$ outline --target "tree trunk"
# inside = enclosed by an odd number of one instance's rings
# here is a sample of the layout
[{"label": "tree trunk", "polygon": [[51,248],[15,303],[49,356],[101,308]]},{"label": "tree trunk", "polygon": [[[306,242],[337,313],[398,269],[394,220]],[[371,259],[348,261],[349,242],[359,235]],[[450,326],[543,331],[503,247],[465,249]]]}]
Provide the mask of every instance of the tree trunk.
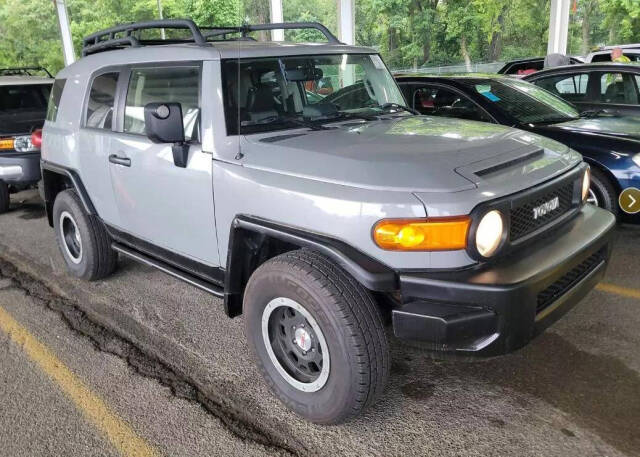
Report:
[{"label": "tree trunk", "polygon": [[466,39],[464,35],[463,36],[462,34],[460,43],[461,49],[461,53],[464,59],[465,65],[467,69],[468,72],[472,72],[471,61],[467,48]]},{"label": "tree trunk", "polygon": [[502,51],[503,37],[502,32],[504,21],[505,10],[504,8],[498,16],[497,21],[499,27],[497,31],[494,31],[492,35],[488,53],[488,61],[494,62],[498,60],[500,56]]},{"label": "tree trunk", "polygon": [[430,60],[431,42],[430,36],[425,37],[425,42],[423,45],[423,65],[425,64]]},{"label": "tree trunk", "polygon": [[582,39],[581,54],[585,55],[589,53],[591,45],[590,44],[590,12],[588,7],[585,7],[581,27],[582,35]]}]

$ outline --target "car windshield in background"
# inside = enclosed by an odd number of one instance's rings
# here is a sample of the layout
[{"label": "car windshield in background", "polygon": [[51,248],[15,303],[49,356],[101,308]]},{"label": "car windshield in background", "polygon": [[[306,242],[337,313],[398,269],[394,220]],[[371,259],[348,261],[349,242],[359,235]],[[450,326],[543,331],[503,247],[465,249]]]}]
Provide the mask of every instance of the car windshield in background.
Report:
[{"label": "car windshield in background", "polygon": [[579,112],[572,106],[560,98],[543,89],[532,84],[514,79],[505,79],[500,81],[484,79],[470,79],[463,81],[481,95],[520,122],[533,124],[540,123],[550,123],[561,122],[575,119],[579,117]]},{"label": "car windshield in background", "polygon": [[31,111],[42,111],[46,110],[50,89],[50,85],[44,84],[34,84],[30,85],[0,85],[0,114],[10,114]]},{"label": "car windshield in background", "polygon": [[378,55],[346,54],[249,59],[239,61],[231,60],[224,62],[225,88],[225,110],[229,134],[262,132],[298,126],[304,123],[310,126],[333,120],[352,117],[365,118],[388,111],[385,105],[392,104],[404,105],[404,100],[393,78]]}]

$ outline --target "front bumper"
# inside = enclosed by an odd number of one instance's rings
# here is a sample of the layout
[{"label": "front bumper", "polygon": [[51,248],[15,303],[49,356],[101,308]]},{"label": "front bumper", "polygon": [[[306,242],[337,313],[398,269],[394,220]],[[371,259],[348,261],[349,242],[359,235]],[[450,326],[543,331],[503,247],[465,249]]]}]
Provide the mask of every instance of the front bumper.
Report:
[{"label": "front bumper", "polygon": [[570,309],[590,291],[603,277],[609,260],[615,218],[608,212],[587,204],[572,220],[530,245],[494,263],[477,268],[452,272],[408,272],[399,274],[403,305],[393,310],[393,324],[395,336],[431,343],[436,350],[462,351],[487,355],[503,354],[522,347]]},{"label": "front bumper", "polygon": [[32,153],[9,153],[0,155],[0,180],[12,185],[26,185],[35,183],[39,181],[41,176],[40,165],[40,152]]}]

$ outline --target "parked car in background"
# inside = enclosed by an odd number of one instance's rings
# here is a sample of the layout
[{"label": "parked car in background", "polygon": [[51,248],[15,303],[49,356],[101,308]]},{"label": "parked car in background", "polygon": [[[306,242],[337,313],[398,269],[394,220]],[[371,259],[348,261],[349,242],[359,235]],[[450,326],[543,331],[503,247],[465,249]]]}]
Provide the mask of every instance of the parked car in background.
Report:
[{"label": "parked car in background", "polygon": [[[521,59],[510,61],[505,63],[504,66],[497,71],[498,74],[503,74],[517,76],[525,76],[544,69],[545,57],[536,57],[532,58]],[[578,64],[583,62],[580,57],[570,56],[569,60],[571,64]]]},{"label": "parked car in background", "polygon": [[[640,118],[611,116],[587,112],[582,114],[572,105],[553,94],[528,82],[503,76],[465,74],[446,76],[431,76],[427,75],[397,76],[397,80],[410,106],[424,114],[488,122],[511,126],[539,134],[558,141],[580,152],[591,166],[592,178],[589,201],[612,212],[618,216],[622,214],[618,204],[618,197],[621,191],[628,187],[640,187]],[[625,216],[626,220],[638,221],[638,216]]]},{"label": "parked car in background", "polygon": [[[53,80],[45,69],[38,67],[0,69],[0,213],[7,212],[10,204],[10,194],[36,184],[40,179],[40,158],[41,128],[45,120]],[[36,75],[45,72],[46,77]]]},{"label": "parked car in background", "polygon": [[616,45],[600,47],[586,55],[583,59],[584,63],[611,62],[612,58],[611,52],[617,48],[621,49],[623,55],[633,62],[640,62],[640,44],[628,44],[626,45]]},{"label": "parked car in background", "polygon": [[613,63],[609,62],[566,66],[543,70],[522,78],[559,96],[575,105],[580,111],[593,110],[603,110],[608,113],[623,115],[640,115],[640,64]]},{"label": "parked car in background", "polygon": [[[503,354],[524,345],[574,306],[603,276],[609,259],[614,218],[610,213],[587,204],[590,173],[580,154],[554,141],[503,126],[417,116],[405,107],[402,94],[377,51],[343,44],[321,24],[270,24],[220,28],[220,37],[235,30],[241,39],[209,41],[191,20],[126,24],[84,38],[83,58],[56,75],[65,89],[44,129],[42,162],[45,208],[69,274],[93,281],[114,272],[120,254],[157,268],[221,298],[229,318],[244,314],[245,338],[237,343],[249,345],[266,383],[286,406],[309,420],[324,424],[341,422],[356,415],[381,396],[392,365],[384,322],[391,323],[396,337],[421,340],[434,349],[481,355]],[[250,41],[247,31],[311,28],[326,34],[324,43],[279,43]],[[192,40],[122,40],[116,36],[139,37],[149,28],[190,29]],[[309,84],[335,74],[330,96],[309,98]]]}]

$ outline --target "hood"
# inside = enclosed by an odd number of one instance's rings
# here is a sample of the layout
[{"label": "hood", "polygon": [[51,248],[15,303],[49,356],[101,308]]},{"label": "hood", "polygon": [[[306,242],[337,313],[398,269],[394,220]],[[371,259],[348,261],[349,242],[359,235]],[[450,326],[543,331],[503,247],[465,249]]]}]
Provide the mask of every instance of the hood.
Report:
[{"label": "hood", "polygon": [[0,136],[9,136],[14,135],[29,134],[35,129],[42,128],[46,114],[46,110],[30,110],[26,111],[4,112],[0,111]]},{"label": "hood", "polygon": [[426,116],[409,116],[401,118],[387,119],[363,123],[357,122],[345,123],[328,130],[315,131],[301,130],[246,136],[241,147],[244,154],[243,166],[344,185],[366,188],[415,192],[456,192],[480,187],[486,179],[499,180],[503,173],[513,173],[512,165],[517,167],[519,175],[524,175],[522,163],[538,163],[536,170],[539,175],[541,168],[546,168],[549,176],[575,165],[581,159],[564,145],[537,135],[494,124]]},{"label": "hood", "polygon": [[607,136],[621,137],[640,140],[640,117],[630,116],[601,116],[603,117],[586,118],[574,120],[548,126],[548,129],[563,130],[597,134]]}]

